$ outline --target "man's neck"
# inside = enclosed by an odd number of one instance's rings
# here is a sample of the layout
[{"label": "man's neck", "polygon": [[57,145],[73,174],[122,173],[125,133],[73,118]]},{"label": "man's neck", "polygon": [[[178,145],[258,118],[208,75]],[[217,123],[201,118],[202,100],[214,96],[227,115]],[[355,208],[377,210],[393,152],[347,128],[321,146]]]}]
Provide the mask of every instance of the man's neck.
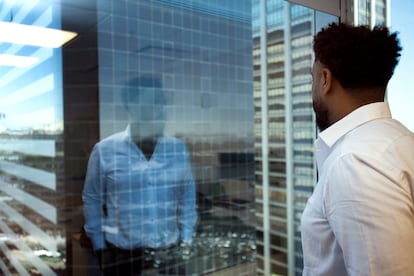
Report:
[{"label": "man's neck", "polygon": [[154,152],[157,142],[158,137],[145,137],[147,138],[134,139],[135,144],[139,147],[146,157],[148,161],[149,160],[150,160]]}]

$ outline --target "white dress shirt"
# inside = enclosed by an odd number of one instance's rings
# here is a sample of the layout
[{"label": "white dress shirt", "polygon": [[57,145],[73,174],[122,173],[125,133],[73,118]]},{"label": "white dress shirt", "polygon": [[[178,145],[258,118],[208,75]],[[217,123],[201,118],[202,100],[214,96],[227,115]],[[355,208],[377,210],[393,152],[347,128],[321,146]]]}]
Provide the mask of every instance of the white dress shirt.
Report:
[{"label": "white dress shirt", "polygon": [[414,181],[414,135],[399,122],[391,118],[388,103],[380,102],[362,106],[320,133],[315,143],[319,178],[313,194],[309,199],[302,216],[301,226],[304,263],[304,275],[330,275],[334,276],[347,275],[414,275],[414,205],[413,201]]},{"label": "white dress shirt", "polygon": [[[85,231],[91,239],[95,250],[106,248],[106,241],[122,249],[142,248],[146,247],[157,248],[167,247],[175,243],[183,241],[191,243],[197,220],[195,184],[192,173],[189,153],[184,143],[178,139],[167,135],[160,136],[150,159],[147,159],[142,151],[132,139],[129,125],[126,130],[112,135],[97,143],[94,147],[89,160],[83,193],[85,224]],[[107,215],[103,214],[103,204],[107,207]]]}]

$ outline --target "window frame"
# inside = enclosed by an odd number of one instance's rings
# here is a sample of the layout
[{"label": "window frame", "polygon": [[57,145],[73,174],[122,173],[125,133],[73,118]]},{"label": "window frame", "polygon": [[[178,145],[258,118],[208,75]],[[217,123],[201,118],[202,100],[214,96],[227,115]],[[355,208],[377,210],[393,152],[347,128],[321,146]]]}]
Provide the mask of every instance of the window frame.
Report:
[{"label": "window frame", "polygon": [[340,22],[352,23],[353,19],[351,9],[352,1],[348,0],[287,0],[289,2],[307,7],[326,13],[339,17]]}]

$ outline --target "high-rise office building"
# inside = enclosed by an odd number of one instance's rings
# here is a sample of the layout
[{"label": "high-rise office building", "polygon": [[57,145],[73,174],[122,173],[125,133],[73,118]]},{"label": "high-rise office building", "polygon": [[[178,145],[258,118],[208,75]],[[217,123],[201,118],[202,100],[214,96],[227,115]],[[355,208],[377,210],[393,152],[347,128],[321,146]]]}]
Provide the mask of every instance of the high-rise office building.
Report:
[{"label": "high-rise office building", "polygon": [[364,24],[373,26],[377,24],[387,24],[387,16],[389,1],[377,0],[331,1],[331,4],[312,1],[254,0],[252,17],[253,35],[254,83],[256,168],[256,198],[258,265],[257,271],[259,275],[279,274],[284,275],[300,275],[302,271],[302,261],[300,225],[301,214],[317,180],[316,166],[313,154],[313,143],[317,134],[311,99],[311,77],[310,72],[313,61],[312,40],[315,33],[322,27],[331,22],[346,21],[355,24]]}]

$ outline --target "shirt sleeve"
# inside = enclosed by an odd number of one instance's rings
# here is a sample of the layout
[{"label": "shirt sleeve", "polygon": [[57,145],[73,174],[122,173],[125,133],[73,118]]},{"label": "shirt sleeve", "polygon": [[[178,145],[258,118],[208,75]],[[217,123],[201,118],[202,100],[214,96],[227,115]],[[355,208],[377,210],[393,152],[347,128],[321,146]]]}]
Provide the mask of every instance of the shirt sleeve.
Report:
[{"label": "shirt sleeve", "polygon": [[184,242],[191,243],[192,241],[193,234],[197,219],[196,206],[196,189],[192,173],[192,170],[189,155],[187,150],[185,148],[184,153],[184,163],[183,184],[181,188],[181,192],[179,193],[178,210],[178,221],[180,228],[180,239]]},{"label": "shirt sleeve", "polygon": [[87,234],[91,239],[95,250],[101,249],[105,248],[105,241],[102,229],[104,215],[103,212],[104,184],[103,173],[101,170],[101,163],[99,149],[96,144],[90,156],[88,164],[83,194],[83,204],[85,221],[85,225],[84,227]]},{"label": "shirt sleeve", "polygon": [[337,160],[328,174],[324,199],[326,214],[336,240],[341,248],[348,275],[405,275],[414,255],[414,225],[413,208],[410,193],[402,187],[404,175],[396,168],[392,168],[386,163],[367,156],[357,156],[353,154],[348,154]]}]

